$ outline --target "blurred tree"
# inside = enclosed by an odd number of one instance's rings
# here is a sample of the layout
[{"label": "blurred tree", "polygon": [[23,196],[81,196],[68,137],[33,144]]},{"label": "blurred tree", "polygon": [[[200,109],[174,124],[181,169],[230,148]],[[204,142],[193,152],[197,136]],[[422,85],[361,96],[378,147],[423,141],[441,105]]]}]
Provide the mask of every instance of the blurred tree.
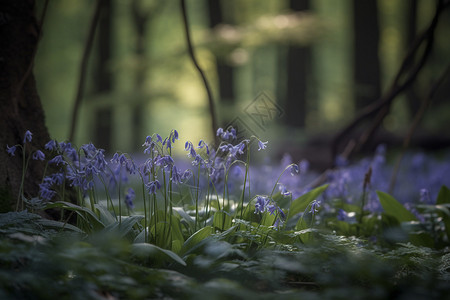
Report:
[{"label": "blurred tree", "polygon": [[[93,79],[94,83],[93,87],[94,93],[99,94],[109,93],[112,91],[113,81],[112,75],[110,71],[109,65],[111,58],[112,40],[113,30],[112,32],[113,20],[112,16],[113,10],[113,0],[103,0],[101,3],[101,12],[98,27],[98,37],[97,56]],[[106,106],[98,107],[94,115],[94,142],[98,148],[111,149],[112,134],[113,108],[109,105]]]},{"label": "blurred tree", "polygon": [[[407,29],[406,36],[406,49],[412,46],[416,37],[417,33],[417,0],[411,0],[406,3],[407,7],[406,12],[406,31]],[[417,94],[417,91],[414,85],[407,90],[406,95],[408,99],[409,107],[413,116],[419,109],[420,105],[420,100]]]},{"label": "blurred tree", "polygon": [[[216,56],[216,63],[219,86],[219,99],[224,102],[230,104],[234,103],[235,98],[234,85],[234,72],[233,68],[227,60],[226,57]],[[232,20],[224,20],[223,5],[227,4],[230,5],[230,2],[224,2],[220,0],[208,0],[209,22],[211,29],[218,28],[216,27],[221,25],[225,23],[230,24]]]},{"label": "blurred tree", "polygon": [[[133,0],[131,3],[131,13],[132,21],[136,35],[134,49],[137,60],[139,62],[136,67],[134,84],[136,92],[139,94],[143,92],[144,85],[146,77],[148,71],[147,46],[149,27],[151,25],[151,21],[157,16],[166,3],[163,1],[151,1]],[[131,127],[132,143],[137,151],[140,147],[142,136],[146,136],[142,132],[142,128],[144,124],[143,119],[143,112],[145,111],[143,103],[143,99],[139,98],[132,109],[132,122]]]},{"label": "blurred tree", "polygon": [[[22,144],[26,130],[30,130],[33,134],[32,142],[26,145],[27,156],[37,149],[43,149],[44,145],[50,138],[45,123],[45,117],[37,91],[33,71],[33,63],[41,30],[42,23],[38,23],[34,15],[35,1],[16,1],[0,0],[0,63],[0,110],[2,114],[0,121],[0,129],[2,133],[0,137],[0,209],[2,212],[16,206],[10,199],[17,199],[22,173],[22,158],[19,148],[14,157],[9,157],[6,151],[6,145],[12,146],[18,144]],[[34,162],[29,164],[24,183],[25,196],[36,196],[39,189],[38,185],[42,179],[44,164],[40,162]]]},{"label": "blurred tree", "polygon": [[[288,126],[300,127],[304,127],[307,113],[307,86],[308,74],[310,74],[310,67],[309,63],[311,55],[311,51],[309,46],[301,46],[290,41],[287,51],[286,68],[287,76],[287,80],[285,96],[286,101],[285,110],[285,121]],[[309,9],[309,0],[289,0],[289,8],[294,11],[301,11]]]},{"label": "blurred tree", "polygon": [[378,54],[379,40],[379,28],[377,0],[353,0],[354,44],[354,70],[355,98],[356,109],[358,110],[370,104],[375,100],[379,98],[381,94],[380,69],[380,62]]}]

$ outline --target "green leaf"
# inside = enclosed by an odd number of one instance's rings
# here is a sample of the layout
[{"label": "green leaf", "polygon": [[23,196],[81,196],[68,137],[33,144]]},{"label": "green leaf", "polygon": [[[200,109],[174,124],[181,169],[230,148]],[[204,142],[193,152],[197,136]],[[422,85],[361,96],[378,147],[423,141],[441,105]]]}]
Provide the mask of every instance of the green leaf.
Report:
[{"label": "green leaf", "polygon": [[84,233],[82,230],[77,227],[67,223],[56,221],[42,218],[38,220],[37,223],[47,228],[51,228],[63,230],[67,229],[68,230],[74,231],[80,233]]},{"label": "green leaf", "polygon": [[182,248],[181,253],[183,254],[189,251],[200,244],[202,241],[211,236],[214,232],[214,228],[210,226],[207,226],[202,228],[189,237],[185,242]]},{"label": "green leaf", "polygon": [[437,197],[436,204],[450,204],[450,189],[443,185],[440,190]]},{"label": "green leaf", "polygon": [[156,261],[163,257],[168,258],[186,267],[185,261],[174,252],[166,249],[161,248],[152,244],[144,243],[134,243],[131,247],[132,254],[139,258],[144,259],[152,259],[152,258]]},{"label": "green leaf", "polygon": [[394,198],[390,195],[380,191],[376,191],[381,204],[386,214],[396,219],[399,223],[404,222],[413,221],[417,221],[417,218],[400,203]]},{"label": "green leaf", "polygon": [[47,204],[46,209],[54,208],[58,208],[72,211],[76,212],[78,216],[82,218],[93,231],[94,229],[94,231],[103,229],[105,226],[93,211],[87,208],[79,206],[75,204],[68,202],[63,201],[60,201],[56,202]]},{"label": "green leaf", "polygon": [[227,214],[227,213],[223,211],[219,211],[214,214],[213,226],[218,229],[224,231],[222,230],[226,230],[230,228],[232,224],[232,217]]},{"label": "green leaf", "polygon": [[107,210],[107,208],[103,205],[99,204],[95,204],[95,208],[99,211],[99,217],[103,224],[108,225],[115,223],[117,220],[111,212]]},{"label": "green leaf", "polygon": [[142,217],[144,216],[136,215],[135,216],[123,217],[121,222],[117,221],[105,227],[101,232],[106,234],[110,233],[114,233],[120,237],[124,237],[132,231],[134,225],[144,218]]},{"label": "green leaf", "polygon": [[312,201],[317,199],[317,197],[323,193],[328,186],[328,184],[327,184],[316,188],[301,196],[293,201],[290,207],[287,219],[289,219],[295,215],[301,212],[304,212],[308,206]]}]

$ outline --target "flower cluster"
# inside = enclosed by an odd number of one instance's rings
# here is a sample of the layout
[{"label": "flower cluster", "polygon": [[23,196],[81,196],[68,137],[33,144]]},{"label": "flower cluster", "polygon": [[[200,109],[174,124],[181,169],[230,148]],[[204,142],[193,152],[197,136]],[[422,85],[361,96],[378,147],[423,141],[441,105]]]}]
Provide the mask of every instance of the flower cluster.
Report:
[{"label": "flower cluster", "polygon": [[280,227],[286,219],[286,216],[282,209],[271,199],[267,197],[263,196],[257,196],[256,198],[255,209],[255,214],[258,213],[263,214],[261,213],[267,212],[271,215],[275,215],[275,221],[273,225],[276,228]]}]

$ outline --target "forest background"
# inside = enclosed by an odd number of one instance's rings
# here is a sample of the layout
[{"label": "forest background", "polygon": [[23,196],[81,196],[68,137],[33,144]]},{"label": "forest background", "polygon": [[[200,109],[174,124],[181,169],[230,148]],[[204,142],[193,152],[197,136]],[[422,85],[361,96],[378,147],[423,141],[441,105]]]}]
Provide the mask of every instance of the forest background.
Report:
[{"label": "forest background", "polygon": [[[185,140],[213,139],[212,127],[232,125],[248,136],[252,134],[271,142],[272,154],[278,156],[288,151],[296,160],[306,158],[319,168],[329,166],[335,153],[346,151],[347,140],[377,122],[373,114],[356,127],[356,133],[348,132],[337,141],[335,137],[367,106],[372,105],[386,93],[417,38],[429,26],[436,9],[436,1],[390,1],[386,0],[356,1],[305,0],[277,1],[189,1],[187,11],[195,55],[211,86],[215,117],[211,112],[205,87],[191,60],[185,40],[183,18],[178,1],[105,0],[101,1],[36,1],[36,17],[43,16],[41,36],[34,61],[34,73],[50,136],[60,141],[68,139],[79,145],[90,142],[112,153],[118,150],[129,152],[139,151],[145,135],[178,129]],[[435,28],[432,49],[409,87],[392,101],[389,112],[370,136],[371,145],[364,147],[368,151],[380,143],[400,145],[430,90],[449,64],[450,42],[448,38],[450,19],[446,10]],[[414,137],[413,146],[436,150],[450,144],[448,136],[443,129],[450,112],[448,101],[450,90],[447,76],[441,84]],[[84,55],[90,33],[93,43],[90,55]],[[77,96],[81,102],[80,110],[73,114]],[[83,59],[88,67],[81,76]],[[425,52],[423,45],[415,59]],[[80,81],[86,84],[80,90]]]}]

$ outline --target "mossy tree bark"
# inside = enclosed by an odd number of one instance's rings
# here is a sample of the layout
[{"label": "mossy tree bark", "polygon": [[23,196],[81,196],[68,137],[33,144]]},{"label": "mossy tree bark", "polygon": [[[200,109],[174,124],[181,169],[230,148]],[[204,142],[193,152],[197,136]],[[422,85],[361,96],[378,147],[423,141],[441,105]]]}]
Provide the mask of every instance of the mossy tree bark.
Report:
[{"label": "mossy tree bark", "polygon": [[[33,62],[40,33],[39,25],[35,17],[35,0],[0,0],[0,110],[1,114],[0,127],[0,210],[5,211],[15,207],[22,177],[22,157],[20,149],[16,150],[16,156],[10,157],[6,151],[6,145],[11,146],[22,143],[26,130],[30,130],[33,134],[32,142],[26,145],[27,156],[37,149],[41,149],[50,138],[45,122],[44,112],[37,92],[35,80],[32,72]],[[30,161],[24,183],[25,197],[33,197],[37,196],[39,185],[42,179],[44,162]]]}]

